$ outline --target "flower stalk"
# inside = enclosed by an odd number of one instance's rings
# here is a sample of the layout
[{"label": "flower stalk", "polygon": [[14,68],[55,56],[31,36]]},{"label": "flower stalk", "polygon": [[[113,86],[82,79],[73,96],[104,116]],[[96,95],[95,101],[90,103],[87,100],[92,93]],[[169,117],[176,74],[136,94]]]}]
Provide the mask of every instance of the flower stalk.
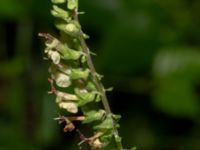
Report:
[{"label": "flower stalk", "polygon": [[[51,86],[51,91],[48,93],[56,95],[56,102],[59,108],[65,110],[67,114],[66,116],[62,115],[54,119],[61,123],[65,123],[64,132],[71,132],[76,129],[79,134],[82,141],[78,144],[88,143],[92,149],[104,149],[114,138],[116,150],[123,150],[121,139],[118,133],[119,124],[117,123],[121,116],[114,115],[111,111],[107,98],[105,89],[101,81],[101,76],[97,73],[91,58],[90,51],[85,41],[89,37],[82,31],[78,16],[80,13],[78,11],[78,0],[52,0],[53,6],[51,14],[58,19],[55,25],[60,32],[60,38],[57,38],[47,33],[39,33],[39,36],[46,39],[45,46],[46,44],[45,53],[47,58],[51,63],[49,70],[50,75],[49,82]],[[94,135],[88,138],[83,135],[76,127],[73,122],[77,121],[83,124],[87,124],[91,126],[94,133]],[[103,107],[102,109],[94,107],[94,104],[102,101]],[[67,3],[66,10],[57,5]]]}]

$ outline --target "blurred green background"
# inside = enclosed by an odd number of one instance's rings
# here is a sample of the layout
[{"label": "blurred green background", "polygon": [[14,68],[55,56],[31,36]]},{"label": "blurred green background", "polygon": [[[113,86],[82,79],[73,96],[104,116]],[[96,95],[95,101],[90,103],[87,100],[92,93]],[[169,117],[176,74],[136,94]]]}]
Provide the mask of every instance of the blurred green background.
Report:
[{"label": "blurred green background", "polygon": [[[125,147],[129,148],[133,146],[137,146],[139,150],[200,150],[200,31],[200,0],[122,0],[80,0],[80,10],[87,13],[80,18],[84,31],[92,37],[87,42],[93,52],[99,55],[93,57],[95,65],[99,73],[105,75],[103,82],[106,87],[115,86],[114,91],[108,94],[108,95],[113,112],[122,115],[120,133],[123,138],[123,142]],[[53,24],[54,19],[49,12],[51,5],[50,0],[0,0],[0,150],[56,150],[77,150],[78,137],[76,133],[64,134],[61,127],[51,118],[56,117],[58,112],[54,101],[54,97],[47,95],[47,91],[50,88],[47,81],[48,75],[47,69],[49,64],[42,59],[44,46],[41,40],[37,36],[37,32],[45,32],[58,33]]]}]

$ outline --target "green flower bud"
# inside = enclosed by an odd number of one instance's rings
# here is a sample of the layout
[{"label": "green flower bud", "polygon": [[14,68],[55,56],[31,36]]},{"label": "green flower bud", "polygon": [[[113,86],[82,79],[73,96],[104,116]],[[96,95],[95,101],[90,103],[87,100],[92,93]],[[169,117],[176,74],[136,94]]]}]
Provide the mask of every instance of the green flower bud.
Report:
[{"label": "green flower bud", "polygon": [[102,101],[101,100],[101,95],[99,94],[97,94],[95,101],[98,102]]},{"label": "green flower bud", "polygon": [[78,0],[68,0],[68,6],[67,4],[68,9],[72,10],[77,8],[78,6]]},{"label": "green flower bud", "polygon": [[65,3],[67,1],[65,0],[51,0],[52,3],[58,4]]},{"label": "green flower bud", "polygon": [[52,60],[54,64],[59,64],[60,62],[60,58],[61,58],[59,53],[56,51],[49,50],[48,53],[48,57]]},{"label": "green flower bud", "polygon": [[77,113],[78,112],[78,108],[76,103],[72,102],[62,102],[58,103],[59,107],[66,110],[71,113]]},{"label": "green flower bud", "polygon": [[71,85],[71,81],[69,76],[65,74],[61,73],[55,73],[57,74],[53,75],[54,80],[55,78],[56,84],[57,86],[65,88],[63,87],[69,87]]},{"label": "green flower bud", "polygon": [[75,37],[80,34],[80,26],[76,21],[72,21],[74,22],[68,23],[67,26],[65,22],[58,22],[55,24],[58,29],[62,31],[71,36]]},{"label": "green flower bud", "polygon": [[53,5],[53,10],[51,10],[51,14],[56,17],[63,19],[67,21],[70,21],[70,16],[69,12],[66,11],[62,9],[55,5]]},{"label": "green flower bud", "polygon": [[112,130],[114,127],[114,123],[112,117],[112,115],[107,115],[106,119],[100,124],[95,126],[94,127],[95,130]]},{"label": "green flower bud", "polygon": [[111,140],[113,137],[113,130],[111,129],[108,130],[106,129],[103,130],[106,131],[103,136],[100,137],[100,141],[102,142],[104,146],[108,145],[111,141]]},{"label": "green flower bud", "polygon": [[94,83],[90,81],[88,81],[86,87],[86,89],[90,90],[88,91],[92,91],[96,90],[96,87]]},{"label": "green flower bud", "polygon": [[75,91],[75,93],[79,98],[80,99],[78,103],[79,106],[82,106],[90,102],[94,101],[96,93],[94,92],[88,92],[88,91],[84,89],[80,89],[76,88]]},{"label": "green flower bud", "polygon": [[59,40],[54,37],[50,35],[48,35],[48,39],[45,44],[48,47],[45,49],[45,53],[47,53],[53,49],[56,50],[61,53],[63,59],[69,60],[72,59],[70,60],[75,60],[79,59],[82,54],[83,56],[83,52],[74,50],[67,47],[67,45],[62,44]]},{"label": "green flower bud", "polygon": [[71,33],[75,33],[79,32],[79,30],[75,24],[71,23],[70,23],[66,25],[66,31],[70,32]]},{"label": "green flower bud", "polygon": [[79,59],[82,54],[82,52],[81,51],[77,51],[69,48],[65,46],[65,48],[64,46],[61,50],[60,48],[59,51],[62,55],[62,58],[66,60],[75,60]]},{"label": "green flower bud", "polygon": [[85,63],[87,61],[86,56],[83,55],[81,58],[81,63]]},{"label": "green flower bud", "polygon": [[105,111],[104,110],[100,110],[98,111],[92,110],[94,111],[90,111],[86,113],[85,112],[85,117],[86,117],[84,121],[82,122],[85,123],[90,123],[94,121],[101,120],[105,114]]},{"label": "green flower bud", "polygon": [[57,104],[58,103],[64,101],[77,101],[78,99],[78,97],[76,95],[62,92],[58,91],[56,91],[57,98],[56,99]]},{"label": "green flower bud", "polygon": [[70,75],[72,79],[76,80],[77,79],[84,78],[82,79],[87,79],[89,75],[90,71],[91,70],[87,69],[83,70],[82,68],[77,68],[79,69],[72,69],[71,75]]}]

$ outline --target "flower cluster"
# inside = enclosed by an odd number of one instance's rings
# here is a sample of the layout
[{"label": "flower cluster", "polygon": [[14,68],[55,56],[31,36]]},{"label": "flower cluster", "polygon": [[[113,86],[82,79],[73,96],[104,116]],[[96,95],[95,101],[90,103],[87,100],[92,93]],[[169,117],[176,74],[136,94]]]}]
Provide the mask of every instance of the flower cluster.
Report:
[{"label": "flower cluster", "polygon": [[[78,0],[52,0],[53,5],[53,9],[51,11],[52,15],[57,18],[56,24],[56,28],[60,31],[60,36],[61,37],[57,38],[47,33],[39,33],[39,37],[40,36],[45,38],[45,45],[46,47],[44,51],[48,60],[50,60],[51,64],[49,68],[49,72],[52,76],[48,79],[51,85],[51,91],[48,93],[55,94],[56,98],[56,102],[59,108],[66,111],[67,116],[60,116],[56,119],[61,123],[65,123],[64,132],[68,132],[72,131],[76,128],[73,122],[75,121],[79,121],[84,124],[88,124],[92,127],[94,134],[93,136],[88,138],[82,135],[79,130],[76,130],[81,134],[82,139],[81,143],[85,142],[89,144],[92,149],[98,149],[106,146],[111,141],[113,137],[119,143],[121,142],[119,137],[116,132],[116,129],[118,125],[117,123],[119,116],[114,115],[110,112],[103,109],[99,109],[95,103],[102,102],[102,96],[106,90],[102,86],[98,84],[100,81],[100,75],[97,74],[95,70],[88,65],[89,57],[90,54],[83,50],[89,51],[89,49],[85,46],[83,42],[88,36],[82,32],[81,27],[78,21]],[[59,4],[63,4],[60,6],[67,2],[67,6],[66,10],[57,5]]]}]

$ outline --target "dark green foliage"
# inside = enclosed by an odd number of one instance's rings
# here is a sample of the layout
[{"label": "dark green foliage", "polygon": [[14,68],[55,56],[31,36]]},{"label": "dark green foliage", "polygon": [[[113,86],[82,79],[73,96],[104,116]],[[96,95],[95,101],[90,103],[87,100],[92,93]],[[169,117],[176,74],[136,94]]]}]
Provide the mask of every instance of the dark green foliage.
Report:
[{"label": "dark green foliage", "polygon": [[[199,132],[200,128],[198,116],[199,112],[199,70],[198,66],[188,67],[184,65],[187,70],[178,69],[172,74],[166,73],[161,80],[159,71],[154,66],[155,58],[161,55],[164,57],[176,58],[174,56],[185,59],[185,55],[191,55],[194,61],[198,61],[200,32],[199,28],[200,24],[200,5],[199,0],[170,0],[166,1],[156,0],[151,1],[147,0],[82,0],[80,3],[80,11],[85,10],[87,14],[79,17],[83,28],[91,37],[88,41],[90,47],[98,56],[94,56],[94,61],[98,71],[105,75],[104,82],[107,87],[112,86],[116,87],[112,94],[108,94],[114,112],[122,114],[120,133],[122,134],[124,143],[128,148],[137,145],[138,149],[147,150],[169,150],[178,149],[199,150]],[[0,149],[30,149],[38,150],[63,149],[69,146],[69,150],[78,150],[76,144],[78,140],[73,135],[63,136],[54,120],[48,120],[58,115],[55,106],[54,97],[44,94],[49,87],[46,81],[48,74],[46,69],[49,64],[42,61],[42,45],[36,35],[39,31],[50,32],[56,35],[57,31],[53,26],[53,18],[48,11],[52,8],[49,0],[0,0],[0,16],[1,20],[0,29],[0,110]],[[167,69],[171,70],[172,63],[168,62]],[[88,86],[88,91],[94,90],[94,86]],[[74,92],[71,88],[66,92]],[[86,127],[83,132],[89,132]],[[175,51],[179,50],[178,55]],[[74,140],[74,144],[70,143]]]}]

